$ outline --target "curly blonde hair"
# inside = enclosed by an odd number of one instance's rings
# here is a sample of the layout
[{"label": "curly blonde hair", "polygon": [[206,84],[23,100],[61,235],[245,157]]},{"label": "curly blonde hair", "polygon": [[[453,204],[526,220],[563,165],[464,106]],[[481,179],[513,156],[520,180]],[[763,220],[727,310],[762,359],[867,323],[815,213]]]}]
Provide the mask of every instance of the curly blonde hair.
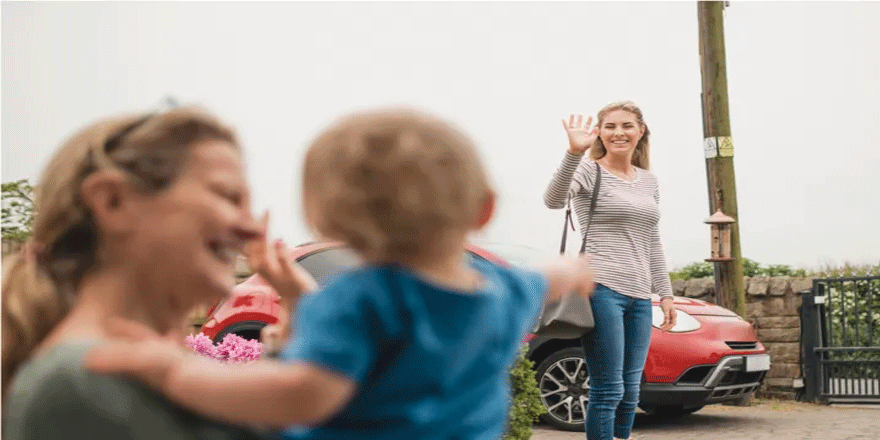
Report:
[{"label": "curly blonde hair", "polygon": [[303,206],[308,224],[325,237],[346,242],[368,261],[405,263],[432,253],[443,252],[451,245],[450,238],[466,233],[477,226],[484,206],[491,192],[488,180],[475,146],[470,139],[441,119],[411,109],[386,109],[355,113],[341,119],[317,137],[306,153],[303,176]]},{"label": "curly blonde hair", "polygon": [[[631,113],[635,116],[637,121],[644,129],[644,133],[637,144],[631,160],[631,164],[642,169],[648,170],[650,165],[649,150],[650,145],[649,140],[650,131],[644,120],[643,114],[640,108],[632,101],[625,100],[610,103],[601,109],[597,114],[597,122],[596,126],[600,127],[604,121],[605,116],[609,113],[616,110],[623,110]],[[608,153],[600,137],[597,137],[593,145],[590,149],[590,158],[594,161],[601,158]]]}]

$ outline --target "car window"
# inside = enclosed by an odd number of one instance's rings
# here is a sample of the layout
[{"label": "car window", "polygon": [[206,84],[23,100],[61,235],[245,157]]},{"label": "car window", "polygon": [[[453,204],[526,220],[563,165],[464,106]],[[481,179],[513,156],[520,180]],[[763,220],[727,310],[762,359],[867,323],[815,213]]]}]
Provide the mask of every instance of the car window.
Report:
[{"label": "car window", "polygon": [[332,248],[315,252],[302,257],[298,262],[316,281],[320,286],[324,286],[330,278],[342,271],[352,268],[361,264],[361,259],[348,248]]},{"label": "car window", "polygon": [[536,269],[554,257],[553,254],[527,246],[502,243],[482,243],[479,245],[513,265],[529,269]]},{"label": "car window", "polygon": [[[350,269],[361,264],[360,258],[353,252],[349,248],[335,248],[320,250],[307,255],[298,260],[298,264],[312,276],[320,286],[324,286],[330,278],[342,271]],[[469,251],[468,251],[465,258],[469,261],[473,259],[481,260],[485,259]]]}]

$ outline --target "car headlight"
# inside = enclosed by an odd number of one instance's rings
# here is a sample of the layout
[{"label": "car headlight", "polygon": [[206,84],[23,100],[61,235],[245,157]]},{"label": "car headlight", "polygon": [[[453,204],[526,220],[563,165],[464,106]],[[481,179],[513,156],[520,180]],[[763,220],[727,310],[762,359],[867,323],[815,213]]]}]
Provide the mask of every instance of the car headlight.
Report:
[{"label": "car headlight", "polygon": [[[687,313],[680,310],[676,310],[676,325],[669,331],[676,333],[695,331],[701,327],[700,322]],[[664,315],[662,309],[658,306],[653,306],[652,309],[653,314],[652,317],[652,325],[656,328],[660,328],[664,320]]]}]

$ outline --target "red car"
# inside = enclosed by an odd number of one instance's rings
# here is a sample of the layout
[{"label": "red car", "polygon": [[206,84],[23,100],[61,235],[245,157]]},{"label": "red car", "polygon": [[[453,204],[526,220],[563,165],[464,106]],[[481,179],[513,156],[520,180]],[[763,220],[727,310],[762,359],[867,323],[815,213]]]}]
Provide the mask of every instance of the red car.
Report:
[{"label": "red car", "polygon": [[[676,297],[678,324],[670,333],[663,333],[656,328],[662,321],[662,314],[655,298],[653,333],[643,378],[640,406],[645,412],[671,416],[691,413],[708,404],[740,399],[755,391],[761,384],[769,368],[770,360],[751,325],[731,311],[703,301]],[[588,391],[586,367],[578,340],[549,339],[539,334],[529,334],[526,339],[529,345],[528,355],[535,364],[542,402],[548,411],[541,419],[559,429],[582,431]],[[217,342],[230,332],[253,339],[258,337],[263,326],[277,322],[280,311],[277,296],[259,276],[252,276],[234,288],[232,296],[214,307],[201,331]],[[299,246],[292,250],[292,257],[322,285],[334,274],[359,264],[358,258],[341,244],[314,243]],[[467,248],[471,257],[485,259],[498,264],[520,264],[528,266],[546,256],[530,248],[491,245],[493,253],[475,245]]]},{"label": "red car", "polygon": [[[267,325],[277,323],[280,311],[279,300],[273,289],[259,275],[253,275],[233,288],[232,296],[216,304],[209,310],[207,318],[200,331],[217,343],[226,335],[232,333],[250,339],[258,339],[262,328]],[[309,243],[298,246],[291,250],[291,257],[316,279],[319,285],[323,285],[330,277],[343,270],[351,268],[359,264],[359,258],[340,243]],[[485,250],[469,245],[468,250],[471,255],[499,264],[506,264],[503,260]]]},{"label": "red car", "polygon": [[[654,299],[654,328],[643,377],[639,406],[648,413],[667,416],[679,416],[697,411],[706,405],[741,399],[759,388],[769,368],[769,356],[749,323],[727,309],[702,301],[676,297],[675,302],[678,313],[678,323],[673,332],[665,333],[657,329],[664,319],[659,307],[659,298]],[[588,395],[587,370],[579,340],[546,339],[537,334],[529,342],[529,356],[536,364],[536,374],[543,404],[549,411],[541,417],[545,422],[560,429],[582,431],[584,427],[584,410]]]},{"label": "red car", "polygon": [[[653,299],[653,332],[643,377],[639,406],[648,413],[665,416],[677,416],[692,413],[710,404],[742,399],[760,387],[769,368],[770,359],[751,324],[731,311],[705,301],[676,297],[675,304],[678,311],[677,325],[668,334],[658,329],[664,317],[659,307],[659,296]],[[548,411],[541,419],[556,428],[575,431],[584,431],[584,410],[588,395],[587,370],[579,340],[550,339],[538,334],[530,335],[528,356],[535,362],[537,378],[542,402]],[[529,267],[547,258],[546,254],[528,247],[495,244],[486,246],[512,264]]]}]

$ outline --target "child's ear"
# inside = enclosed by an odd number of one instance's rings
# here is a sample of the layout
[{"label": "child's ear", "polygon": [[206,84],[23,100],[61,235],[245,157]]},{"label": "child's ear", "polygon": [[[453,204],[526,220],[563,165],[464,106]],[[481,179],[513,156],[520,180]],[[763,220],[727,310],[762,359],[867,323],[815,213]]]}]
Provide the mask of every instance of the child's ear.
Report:
[{"label": "child's ear", "polygon": [[484,228],[487,225],[494,215],[496,199],[496,195],[493,191],[489,191],[484,198],[483,204],[481,208],[476,227],[477,230]]}]

